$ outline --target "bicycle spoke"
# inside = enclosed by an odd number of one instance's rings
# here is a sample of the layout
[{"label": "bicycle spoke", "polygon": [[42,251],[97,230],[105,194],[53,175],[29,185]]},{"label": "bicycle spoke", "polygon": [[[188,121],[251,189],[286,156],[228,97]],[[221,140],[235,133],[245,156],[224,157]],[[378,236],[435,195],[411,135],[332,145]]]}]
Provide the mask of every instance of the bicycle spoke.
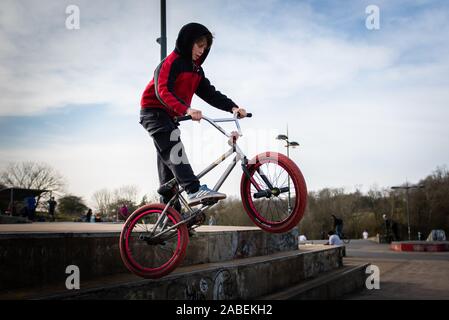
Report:
[{"label": "bicycle spoke", "polygon": [[279,178],[282,173],[282,172],[280,169],[281,173],[280,171],[279,175],[277,175],[275,179],[275,183],[274,187],[278,187],[278,182]]},{"label": "bicycle spoke", "polygon": [[286,182],[288,187],[288,182],[287,184],[289,177],[288,172],[286,172],[286,176],[283,182],[282,183],[279,187],[279,188],[283,188],[285,186]]},{"label": "bicycle spoke", "polygon": [[[264,219],[271,222],[280,222],[288,218],[290,214],[289,209],[294,210],[295,206],[296,190],[293,182],[290,177],[289,172],[276,162],[267,162],[261,164],[253,173],[253,177],[259,184],[263,190],[269,189],[261,175],[262,171],[265,175],[266,179],[272,183],[274,188],[282,189],[288,187],[288,191],[283,192],[276,196],[273,195],[269,198],[256,199],[252,197],[254,206],[261,216]],[[250,185],[251,196],[259,191],[252,185]],[[289,203],[289,194],[290,196],[290,206]],[[289,207],[293,204],[293,207]]]},{"label": "bicycle spoke", "polygon": [[[157,215],[152,216],[144,216],[134,225],[129,236],[129,253],[133,258],[136,263],[147,268],[158,268],[172,258],[176,252],[177,244],[177,230],[164,235],[158,240],[150,238],[151,230],[150,226],[155,224],[147,223],[157,217]],[[173,226],[173,221],[169,220],[166,227]],[[162,228],[158,227],[156,232],[161,232]]]},{"label": "bicycle spoke", "polygon": [[[264,190],[268,188],[267,187],[265,183],[261,177],[259,172],[257,171],[256,170],[253,176],[254,178],[255,176],[257,180],[256,182],[260,185],[258,186],[263,186],[265,187],[261,187],[263,191]],[[255,190],[255,188],[253,185],[252,188],[253,186]],[[257,177],[256,175],[257,172]],[[257,193],[257,190],[256,191]]]}]

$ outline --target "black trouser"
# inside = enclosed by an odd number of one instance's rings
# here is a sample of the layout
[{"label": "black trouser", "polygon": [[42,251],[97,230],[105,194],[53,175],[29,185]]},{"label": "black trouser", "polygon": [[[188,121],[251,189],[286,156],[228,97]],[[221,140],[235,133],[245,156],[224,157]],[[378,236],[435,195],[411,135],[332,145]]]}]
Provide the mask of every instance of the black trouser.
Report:
[{"label": "black trouser", "polygon": [[[198,191],[200,184],[198,179],[195,175],[188,161],[181,141],[179,132],[173,132],[179,130],[169,115],[163,109],[149,108],[141,110],[140,122],[144,128],[148,131],[154,142],[157,153],[157,161],[159,181],[161,185],[175,178],[179,185],[183,187],[188,193],[192,193]],[[164,203],[168,202],[173,194],[165,194],[161,199]],[[182,157],[183,161],[179,161]]]}]

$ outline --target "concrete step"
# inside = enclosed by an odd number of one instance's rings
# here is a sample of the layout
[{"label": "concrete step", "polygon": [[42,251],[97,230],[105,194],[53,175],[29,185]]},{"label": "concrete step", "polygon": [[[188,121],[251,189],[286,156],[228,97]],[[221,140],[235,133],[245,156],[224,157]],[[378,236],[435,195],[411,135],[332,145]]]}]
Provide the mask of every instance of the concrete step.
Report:
[{"label": "concrete step", "polygon": [[361,290],[365,288],[366,274],[365,272],[370,263],[364,263],[366,264],[352,265],[345,265],[344,267],[321,274],[317,277],[300,283],[296,285],[272,294],[261,297],[262,300],[322,300],[337,299],[354,292]]},{"label": "concrete step", "polygon": [[[84,280],[95,279],[103,276],[129,272],[124,265],[120,256],[118,241],[121,228],[121,224],[107,225],[82,223],[78,224],[36,224],[24,226],[13,226],[22,229],[14,231],[2,226],[5,230],[0,233],[0,290],[19,288],[26,288],[55,283],[64,283],[67,276],[65,272],[68,265],[75,265],[79,268]],[[234,227],[204,226],[197,229],[197,235],[190,239],[187,249],[187,253],[182,265],[185,266],[226,261],[250,257],[269,255],[273,253],[297,249],[297,233],[296,229],[284,234],[270,234],[253,227]]]},{"label": "concrete step", "polygon": [[18,290],[0,293],[0,299],[143,299],[220,300],[247,299],[253,299],[288,288],[305,280],[316,277],[325,272],[337,269],[342,267],[343,246],[333,247],[318,245],[313,245],[303,249],[276,253],[263,256],[258,256],[223,262],[208,263],[181,267],[166,277],[156,280],[141,279],[130,275],[117,275],[93,281],[86,281],[81,277],[81,290],[66,290],[62,282],[58,288],[43,287],[25,290]]}]

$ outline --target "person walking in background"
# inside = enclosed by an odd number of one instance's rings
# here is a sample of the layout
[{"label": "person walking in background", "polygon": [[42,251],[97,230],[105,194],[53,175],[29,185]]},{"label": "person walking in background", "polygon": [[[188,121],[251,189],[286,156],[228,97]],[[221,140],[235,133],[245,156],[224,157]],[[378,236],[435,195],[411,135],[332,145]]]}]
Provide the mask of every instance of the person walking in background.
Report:
[{"label": "person walking in background", "polygon": [[54,199],[54,197],[50,197],[50,200],[47,201],[48,205],[48,212],[53,222],[54,220],[55,222],[55,211],[57,203]]}]

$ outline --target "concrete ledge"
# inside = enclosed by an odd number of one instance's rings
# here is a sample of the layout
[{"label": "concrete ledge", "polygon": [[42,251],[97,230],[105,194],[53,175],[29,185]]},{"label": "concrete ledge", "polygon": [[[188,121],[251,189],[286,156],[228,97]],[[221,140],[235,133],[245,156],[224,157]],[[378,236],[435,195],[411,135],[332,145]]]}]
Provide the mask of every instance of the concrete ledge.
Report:
[{"label": "concrete ledge", "polygon": [[[2,270],[0,274],[0,286],[2,290],[60,283],[64,284],[67,276],[65,272],[67,266],[72,265],[78,266],[84,280],[94,279],[103,276],[129,272],[123,264],[120,255],[118,243],[120,224],[73,224],[35,224],[35,226],[22,226],[22,231],[4,231],[0,237],[0,263]],[[250,257],[267,255],[278,252],[297,249],[297,235],[295,231],[283,234],[269,234],[257,228],[247,227],[206,227],[201,227],[197,235],[190,240],[183,266],[207,263],[219,262]],[[53,225],[55,232],[44,232]],[[64,231],[68,227],[77,232],[70,232]],[[88,232],[84,228],[91,228]]]},{"label": "concrete ledge", "polygon": [[402,242],[392,242],[390,246],[391,250],[397,251],[416,252],[438,252],[449,251],[449,241],[404,241]]}]

